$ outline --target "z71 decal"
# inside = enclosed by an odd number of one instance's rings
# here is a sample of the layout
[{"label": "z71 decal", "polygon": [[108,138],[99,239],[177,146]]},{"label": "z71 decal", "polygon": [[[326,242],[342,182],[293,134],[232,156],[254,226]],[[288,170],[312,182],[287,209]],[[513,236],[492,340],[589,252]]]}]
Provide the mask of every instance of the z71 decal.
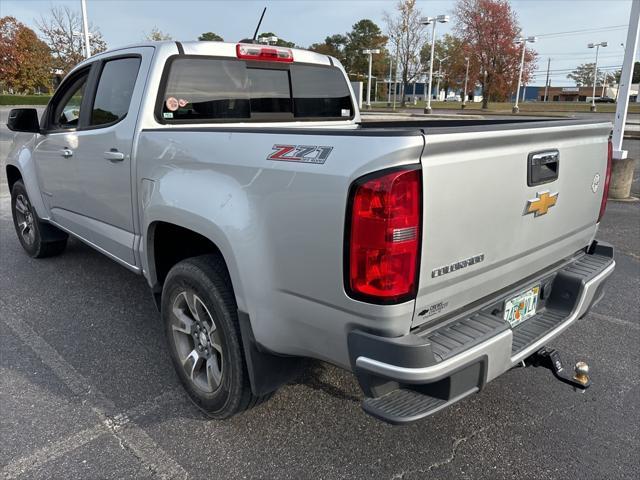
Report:
[{"label": "z71 decal", "polygon": [[326,146],[294,145],[273,145],[274,152],[267,156],[267,160],[283,161],[318,164],[324,164],[334,147]]}]

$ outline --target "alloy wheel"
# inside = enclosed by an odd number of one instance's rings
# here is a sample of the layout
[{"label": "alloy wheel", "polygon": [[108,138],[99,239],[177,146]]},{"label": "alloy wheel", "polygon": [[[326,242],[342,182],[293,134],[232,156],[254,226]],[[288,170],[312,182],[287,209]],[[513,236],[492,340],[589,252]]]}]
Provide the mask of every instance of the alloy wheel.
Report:
[{"label": "alloy wheel", "polygon": [[15,205],[16,221],[19,233],[26,244],[31,245],[35,242],[35,229],[34,225],[35,221],[31,205],[27,197],[22,194],[16,196]]},{"label": "alloy wheel", "polygon": [[201,390],[207,393],[211,393],[217,390],[221,385],[223,372],[223,362],[221,336],[213,317],[200,298],[192,291],[185,289],[176,296],[171,310],[171,324],[174,344],[184,371],[193,384]]}]

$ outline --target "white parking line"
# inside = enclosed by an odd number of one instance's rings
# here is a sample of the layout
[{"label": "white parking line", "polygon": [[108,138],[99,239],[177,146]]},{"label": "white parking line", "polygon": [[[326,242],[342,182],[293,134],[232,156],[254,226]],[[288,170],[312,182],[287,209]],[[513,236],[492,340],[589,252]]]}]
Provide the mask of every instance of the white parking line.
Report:
[{"label": "white parking line", "polygon": [[59,441],[36,450],[29,454],[14,460],[5,466],[0,472],[4,478],[13,479],[27,472],[35,470],[50,462],[59,458],[106,434],[112,433],[121,442],[119,434],[122,430],[130,428],[137,419],[152,412],[166,407],[179,400],[183,396],[178,389],[172,389],[123,413],[106,419],[105,421],[71,435]]},{"label": "white parking line", "polygon": [[29,455],[22,457],[11,462],[2,469],[0,473],[4,479],[14,479],[27,472],[35,470],[41,467],[47,463],[61,457],[109,432],[103,425],[96,425],[69,436],[63,440],[37,450]]},{"label": "white parking line", "polygon": [[[85,430],[71,437],[58,446],[63,450],[76,448],[107,432],[114,436],[119,442],[122,448],[127,450],[135,457],[150,471],[160,478],[167,479],[188,478],[187,472],[142,429],[131,419],[144,413],[145,406],[136,407],[131,415],[123,415],[107,397],[92,385],[50,345],[27,324],[18,318],[14,317],[10,319],[2,318],[2,322],[25,344],[29,346],[33,351],[71,391],[82,399],[82,404],[90,408],[96,415],[101,423],[95,427]],[[23,472],[25,468],[32,469],[25,460],[17,460],[1,471],[10,478]],[[49,451],[32,454],[37,456],[34,460],[41,464],[51,458],[56,458],[64,454],[55,452],[55,443]],[[0,311],[7,311],[5,303],[0,299]],[[155,399],[150,402],[151,405],[157,404],[159,400]]]}]

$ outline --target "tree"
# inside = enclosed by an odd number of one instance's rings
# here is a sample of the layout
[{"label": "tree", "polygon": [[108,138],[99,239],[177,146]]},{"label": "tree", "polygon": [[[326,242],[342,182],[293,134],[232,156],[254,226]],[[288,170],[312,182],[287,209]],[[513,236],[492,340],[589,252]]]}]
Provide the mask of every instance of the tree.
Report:
[{"label": "tree", "polygon": [[369,56],[362,53],[362,49],[380,49],[382,53],[373,55],[372,60],[372,75],[378,77],[383,77],[388,65],[387,54],[385,49],[388,39],[382,32],[380,28],[373,21],[366,19],[362,19],[353,25],[351,32],[346,34],[346,41],[344,49],[345,62],[345,68],[349,74],[355,74],[368,75]]},{"label": "tree", "polygon": [[169,34],[162,31],[156,26],[154,26],[149,33],[145,35],[146,40],[151,41],[161,41],[172,40],[172,36]]},{"label": "tree", "polygon": [[202,34],[198,37],[199,42],[200,41],[219,41],[221,42],[225,40],[220,36],[213,32],[206,32]]},{"label": "tree", "polygon": [[[640,61],[636,61],[634,64],[631,83],[635,84],[636,83],[640,83]],[[622,73],[621,69],[620,69],[614,72],[615,83],[620,83],[621,73]]]},{"label": "tree", "polygon": [[[463,40],[456,36],[450,34],[446,34],[436,41],[435,50],[436,63],[434,63],[434,74],[441,65],[441,74],[440,85],[445,91],[445,99],[451,89],[462,90],[466,71],[466,59],[468,49]],[[431,43],[427,42],[423,47],[420,53],[421,62],[424,66],[430,63]],[[443,59],[442,63],[437,60]],[[473,73],[470,67],[470,73]]]},{"label": "tree", "polygon": [[[43,16],[36,23],[52,53],[54,60],[54,67],[62,70],[66,73],[85,58],[84,49],[84,40],[82,35],[77,35],[78,32],[82,32],[82,23],[80,14],[66,7],[52,7],[47,18]],[[107,45],[100,31],[90,23],[89,28],[91,55],[107,50]]]},{"label": "tree", "polygon": [[51,75],[51,54],[47,45],[38,38],[34,31],[12,17],[2,17],[0,21],[0,62],[0,81],[7,87],[15,91],[29,93],[34,92],[41,87],[49,87]]},{"label": "tree", "polygon": [[310,46],[309,50],[322,54],[333,56],[339,60],[343,65],[346,64],[345,48],[348,41],[347,35],[337,34],[326,37],[324,43],[315,43]]},{"label": "tree", "polygon": [[[578,66],[575,70],[567,75],[567,78],[571,79],[575,81],[577,86],[592,86],[594,77],[594,69],[595,63],[591,62],[591,63],[582,64]],[[598,72],[596,85],[603,83],[605,76],[605,72],[599,69]]]},{"label": "tree", "polygon": [[264,33],[260,33],[257,38],[259,43],[260,43],[260,39],[263,37],[278,37],[278,41],[274,44],[282,47],[292,48],[296,47],[295,43],[287,41],[281,38],[274,33],[272,32],[266,32]]},{"label": "tree", "polygon": [[[421,49],[425,41],[425,28],[420,22],[422,15],[416,6],[416,0],[399,0],[396,6],[397,15],[395,17],[388,13],[385,13],[385,21],[387,28],[387,32],[396,53],[399,68],[402,73],[402,87],[417,78],[421,74],[420,53]],[[405,97],[402,93],[401,107],[405,105]]]},{"label": "tree", "polygon": [[[481,86],[483,99],[482,108],[488,108],[488,101],[503,101],[516,89],[523,46],[515,43],[516,38],[522,34],[516,16],[507,0],[458,0],[455,9],[455,30],[467,46],[471,62],[478,71],[478,82]],[[534,70],[537,56],[536,52],[527,47],[525,51],[525,61],[522,78],[524,84],[528,82]]]}]

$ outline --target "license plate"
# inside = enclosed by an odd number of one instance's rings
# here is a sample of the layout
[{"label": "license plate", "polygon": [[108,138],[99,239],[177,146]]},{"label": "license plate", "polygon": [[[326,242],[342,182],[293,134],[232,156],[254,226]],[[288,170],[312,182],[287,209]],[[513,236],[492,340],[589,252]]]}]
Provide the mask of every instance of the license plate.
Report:
[{"label": "license plate", "polygon": [[539,294],[540,286],[538,285],[506,301],[504,305],[504,319],[510,324],[512,328],[518,325],[536,314],[536,310]]}]

